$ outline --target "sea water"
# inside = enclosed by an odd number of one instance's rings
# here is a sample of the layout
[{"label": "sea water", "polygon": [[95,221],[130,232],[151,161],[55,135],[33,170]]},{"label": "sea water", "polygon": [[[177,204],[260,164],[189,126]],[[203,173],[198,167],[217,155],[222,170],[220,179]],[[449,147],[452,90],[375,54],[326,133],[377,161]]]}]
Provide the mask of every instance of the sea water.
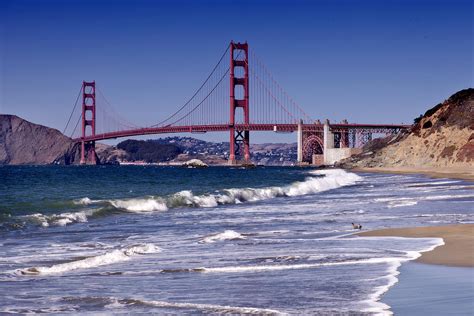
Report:
[{"label": "sea water", "polygon": [[395,227],[437,225],[474,222],[474,194],[472,182],[448,179],[432,179],[417,175],[358,174],[341,170],[316,170],[308,168],[261,167],[254,169],[215,167],[205,169],[147,166],[89,166],[79,167],[43,166],[0,167],[0,309],[0,313],[46,313],[117,314],[121,313],[196,314],[222,313],[243,314],[390,314],[390,307],[383,302],[383,294],[396,282],[400,265],[442,244],[439,238],[356,237],[351,223],[362,224],[362,230]]}]

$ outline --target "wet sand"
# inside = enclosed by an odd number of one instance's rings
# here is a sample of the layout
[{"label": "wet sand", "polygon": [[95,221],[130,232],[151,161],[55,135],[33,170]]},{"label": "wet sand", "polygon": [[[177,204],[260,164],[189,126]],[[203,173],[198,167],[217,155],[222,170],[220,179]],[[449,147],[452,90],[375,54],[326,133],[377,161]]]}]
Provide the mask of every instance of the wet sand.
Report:
[{"label": "wet sand", "polygon": [[443,238],[445,245],[437,247],[432,251],[423,253],[416,261],[423,263],[441,265],[460,267],[474,267],[474,224],[460,224],[458,225],[420,227],[404,228],[394,228],[370,231],[357,234],[366,237],[374,236],[416,237],[420,238],[433,237]]},{"label": "wet sand", "polygon": [[452,267],[437,265],[426,264],[415,262],[409,262],[404,264],[399,268],[400,274],[398,277],[399,281],[382,297],[381,301],[391,306],[392,312],[396,315],[428,315],[432,316],[437,315],[472,315],[474,312],[474,268]]},{"label": "wet sand", "polygon": [[375,168],[356,168],[350,170],[358,172],[389,173],[394,174],[424,174],[433,178],[449,178],[470,180],[474,180],[474,168],[448,167],[389,167],[377,167]]}]

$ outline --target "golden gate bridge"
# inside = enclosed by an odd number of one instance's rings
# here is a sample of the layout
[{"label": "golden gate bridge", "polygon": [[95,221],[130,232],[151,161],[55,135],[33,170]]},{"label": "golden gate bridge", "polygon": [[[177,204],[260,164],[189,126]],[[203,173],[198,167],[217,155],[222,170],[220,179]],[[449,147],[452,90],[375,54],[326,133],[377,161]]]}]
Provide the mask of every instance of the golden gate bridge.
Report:
[{"label": "golden gate bridge", "polygon": [[[81,164],[95,164],[97,160],[95,149],[96,141],[126,137],[155,134],[184,133],[229,132],[229,163],[250,162],[250,132],[266,131],[281,132],[298,132],[298,162],[305,162],[323,164],[344,156],[350,156],[354,149],[359,148],[376,134],[394,134],[410,127],[406,125],[376,124],[350,124],[346,121],[336,124],[332,124],[313,120],[285,91],[277,82],[264,64],[249,47],[248,43],[231,42],[228,46],[215,66],[204,81],[188,100],[165,119],[151,126],[141,126],[133,124],[116,112],[96,85],[95,81],[89,82],[83,81],[81,88],[63,133],[72,128],[71,137],[81,144]],[[69,124],[78,111],[78,119],[75,125]],[[76,106],[81,98],[82,104],[80,109]]]}]

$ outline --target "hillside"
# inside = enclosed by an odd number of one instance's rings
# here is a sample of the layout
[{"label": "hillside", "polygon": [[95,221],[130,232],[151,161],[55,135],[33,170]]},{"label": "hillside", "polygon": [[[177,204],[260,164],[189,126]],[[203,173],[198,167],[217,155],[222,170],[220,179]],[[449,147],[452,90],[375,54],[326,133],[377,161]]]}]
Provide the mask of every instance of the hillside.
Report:
[{"label": "hillside", "polygon": [[57,130],[29,122],[14,115],[0,115],[0,164],[50,164],[54,163],[63,164],[73,164],[79,161],[78,145],[74,144],[71,139],[65,136]]},{"label": "hillside", "polygon": [[148,163],[152,163],[169,161],[175,158],[182,152],[181,148],[175,145],[169,144],[161,144],[155,141],[147,140],[149,141],[133,140],[126,140],[117,144],[117,149],[125,151],[127,155],[124,157],[129,161],[143,161]]},{"label": "hillside", "polygon": [[474,88],[459,91],[443,102],[430,109],[423,115],[415,119],[415,123],[409,131],[401,135],[374,140],[365,146],[361,154],[347,159],[341,162],[340,166],[347,168],[392,168],[401,167],[438,170],[440,172],[447,170],[453,170],[460,171],[474,169]]},{"label": "hillside", "polygon": [[[32,123],[14,115],[0,115],[0,165],[20,165],[24,164],[33,165],[56,164],[68,165],[79,164],[80,160],[80,144],[72,142],[72,139],[64,135],[58,130],[41,125]],[[127,156],[124,151],[105,144],[96,143],[96,151],[99,164],[115,164]]]},{"label": "hillside", "polygon": [[[14,115],[0,115],[0,164],[11,164],[15,165],[24,164],[78,164],[80,160],[80,147],[58,130],[27,121]],[[96,143],[96,152],[99,164],[116,164],[122,162],[166,163],[177,164],[196,158],[201,160],[210,165],[220,165],[227,164],[229,147],[229,142],[210,142],[188,137],[167,137],[153,140],[142,141],[136,140],[126,140],[114,146]],[[296,159],[296,143],[288,144],[283,143],[277,144],[269,143],[267,144],[251,144],[252,161],[257,164],[270,165],[292,165]]]},{"label": "hillside", "polygon": [[[158,138],[152,141],[161,144],[175,145],[181,149],[183,152],[170,162],[183,162],[195,158],[199,159],[211,165],[227,164],[229,153],[229,142],[215,142],[205,141],[189,137],[175,137]],[[297,154],[296,143],[274,143],[254,144],[250,144],[251,159],[255,164],[266,165],[292,165],[295,163]]]}]

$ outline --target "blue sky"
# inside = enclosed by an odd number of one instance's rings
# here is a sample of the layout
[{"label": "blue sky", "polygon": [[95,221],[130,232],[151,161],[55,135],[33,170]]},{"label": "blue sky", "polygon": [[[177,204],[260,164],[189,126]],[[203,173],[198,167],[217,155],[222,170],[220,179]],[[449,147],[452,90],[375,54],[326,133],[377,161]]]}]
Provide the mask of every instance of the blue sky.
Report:
[{"label": "blue sky", "polygon": [[[63,130],[83,79],[95,80],[117,112],[139,125],[150,125],[168,116],[190,96],[205,78],[231,40],[247,41],[285,89],[311,117],[339,121],[346,118],[351,122],[368,123],[411,123],[414,118],[458,90],[474,86],[473,45],[473,6],[471,1],[445,0],[355,1],[180,1],[105,1],[2,0],[0,6],[0,112],[18,115],[28,120]],[[295,141],[296,135],[254,134],[251,141]],[[214,140],[228,140],[228,134],[209,134],[200,138]]]}]

